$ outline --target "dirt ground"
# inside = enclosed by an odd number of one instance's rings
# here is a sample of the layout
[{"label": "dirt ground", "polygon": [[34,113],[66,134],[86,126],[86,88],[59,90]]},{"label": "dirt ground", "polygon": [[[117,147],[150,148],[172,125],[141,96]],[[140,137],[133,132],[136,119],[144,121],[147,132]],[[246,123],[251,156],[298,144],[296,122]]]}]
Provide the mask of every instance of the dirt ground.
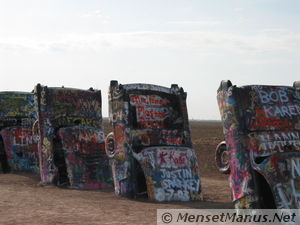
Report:
[{"label": "dirt ground", "polygon": [[[28,173],[14,174],[0,174],[0,225],[43,225],[68,224],[72,225],[77,224],[91,225],[96,224],[156,224],[156,209],[189,208],[197,209],[220,208],[232,208],[231,196],[227,176],[219,174],[214,164],[214,151],[217,144],[223,139],[222,132],[222,127],[220,122],[198,122],[192,121],[190,124],[194,148],[197,154],[200,167],[201,179],[204,201],[162,203],[151,202],[145,199],[129,199],[115,196],[113,189],[97,191],[88,191],[63,189],[53,186],[43,186],[39,185],[39,178],[34,175]],[[107,121],[104,122],[106,134],[109,130]]]}]

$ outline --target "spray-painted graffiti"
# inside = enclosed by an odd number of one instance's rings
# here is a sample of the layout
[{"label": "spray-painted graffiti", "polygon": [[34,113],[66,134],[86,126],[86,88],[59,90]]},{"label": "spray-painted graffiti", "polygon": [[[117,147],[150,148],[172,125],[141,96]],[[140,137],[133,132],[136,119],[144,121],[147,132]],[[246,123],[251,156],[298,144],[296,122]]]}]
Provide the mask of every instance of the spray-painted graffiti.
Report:
[{"label": "spray-painted graffiti", "polygon": [[110,119],[114,132],[114,154],[111,160],[113,176],[116,194],[127,196],[138,195],[147,193],[149,199],[157,201],[185,201],[201,199],[201,188],[197,160],[193,150],[191,148],[191,139],[189,133],[189,129],[186,105],[186,94],[176,86],[169,88],[159,86],[144,84],[138,84],[118,85],[116,81],[112,81],[109,94],[109,105]]},{"label": "spray-painted graffiti", "polygon": [[279,86],[264,86],[256,85],[240,87],[232,86],[230,81],[228,82],[222,82],[218,92],[218,103],[223,123],[224,133],[226,141],[227,151],[229,151],[230,177],[230,186],[232,190],[233,199],[236,203],[236,207],[266,207],[289,208],[300,208],[298,191],[300,191],[298,184],[300,168],[300,132],[300,104],[299,91],[295,87]]},{"label": "spray-painted graffiti", "polygon": [[[102,119],[99,115],[102,115],[101,108],[101,91],[95,91],[91,90],[87,91],[77,89],[57,88],[50,89],[46,89],[44,94],[41,93],[41,100],[45,103],[44,105],[48,106],[48,112],[53,114],[74,116],[92,118],[94,117]],[[87,94],[90,92],[94,94],[91,95]]]},{"label": "spray-painted graffiti", "polygon": [[250,97],[251,101],[248,103],[250,107],[247,107],[249,111],[249,115],[252,116],[251,120],[248,120],[247,126],[251,130],[263,130],[267,128],[273,130],[278,130],[290,128],[291,129],[300,128],[297,119],[300,115],[300,107],[297,102],[299,99],[295,93],[295,89],[288,87],[280,87],[256,86],[252,86],[249,92],[251,92]]},{"label": "spray-painted graffiti", "polygon": [[300,151],[300,132],[294,131],[286,131],[284,132],[271,132],[273,133],[262,132],[258,134],[250,134],[249,141],[249,146],[255,155],[263,156],[272,154],[276,152]]},{"label": "spray-painted graffiti", "polygon": [[151,181],[153,188],[149,189],[154,193],[149,193],[149,196],[153,196],[154,200],[159,201],[168,201],[177,200],[186,201],[190,200],[192,195],[194,199],[200,199],[200,195],[199,191],[200,187],[200,180],[198,172],[198,165],[194,153],[191,148],[177,147],[150,147],[145,149],[140,153],[134,155],[135,159],[141,164],[148,182]]},{"label": "spray-painted graffiti", "polygon": [[41,176],[43,183],[54,183],[60,185],[68,185],[73,188],[88,189],[97,189],[111,186],[111,177],[108,159],[105,153],[104,142],[104,135],[102,129],[101,98],[101,92],[91,89],[86,91],[84,90],[65,88],[49,88],[45,86],[37,85],[35,89],[35,99],[38,113],[39,129],[39,145]]},{"label": "spray-painted graffiti", "polygon": [[61,128],[59,131],[59,136],[62,141],[62,149],[64,152],[66,163],[68,170],[68,175],[71,186],[76,187],[83,189],[96,189],[109,187],[108,182],[111,178],[108,159],[105,153],[104,144],[104,133],[100,130],[96,128],[86,127],[70,127],[66,128]]},{"label": "spray-painted graffiti", "polygon": [[[263,105],[264,113],[267,118],[274,117],[291,117],[300,115],[300,106],[292,104],[288,104],[290,101],[290,99],[287,93],[287,88],[281,88],[277,90],[269,90],[271,91],[259,89],[257,91],[259,95],[260,100]],[[280,105],[283,104],[287,102],[287,105]]]},{"label": "spray-painted graffiti", "polygon": [[179,115],[178,104],[176,104],[174,100],[169,96],[162,96],[151,94],[147,95],[143,94],[132,94],[128,97],[130,97],[130,102],[131,110],[133,115],[132,118],[136,128],[152,128],[150,129],[161,128],[180,127],[183,123],[181,115]]},{"label": "spray-painted graffiti", "polygon": [[264,176],[268,179],[272,188],[276,202],[277,208],[300,208],[300,188],[299,184],[300,178],[300,159],[298,154],[294,152],[287,153],[277,154],[271,156],[267,161],[266,159],[265,165],[260,166],[264,172]]},{"label": "spray-painted graffiti", "polygon": [[38,159],[37,144],[36,138],[32,134],[31,128],[22,128],[10,127],[2,130],[1,134],[5,148],[5,150],[7,157],[8,163],[10,167],[14,171],[33,171],[38,173],[39,171]]},{"label": "spray-painted graffiti", "polygon": [[8,120],[13,119],[30,119],[35,118],[34,101],[33,96],[31,93],[21,92],[0,92],[0,115],[1,119],[7,118]]},{"label": "spray-painted graffiti", "polygon": [[37,148],[37,139],[32,133],[32,125],[36,119],[36,115],[34,105],[34,97],[32,93],[18,92],[0,92],[0,162],[3,172],[16,171],[30,171],[39,172]]},{"label": "spray-painted graffiti", "polygon": [[155,193],[155,199],[158,201],[167,201],[176,200],[189,201],[190,199],[190,193],[194,193],[198,194],[198,192],[200,185],[200,181],[197,176],[197,179],[193,176],[194,174],[191,169],[180,169],[172,171],[169,171],[165,169],[161,169],[161,178],[158,183],[160,183],[162,187],[157,187]]},{"label": "spray-painted graffiti", "polygon": [[147,128],[149,129],[132,129],[131,134],[133,142],[133,145],[136,147],[160,145],[177,145],[179,146],[184,144],[188,138],[189,137],[186,137],[183,130],[177,129],[172,130],[160,129],[151,129]]},{"label": "spray-painted graffiti", "polygon": [[131,106],[136,106],[136,117],[137,123],[138,123],[144,128],[150,127],[151,128],[165,128],[164,120],[169,116],[170,112],[170,111],[169,107],[167,107],[170,102],[166,99],[164,99],[161,97],[157,95],[130,95],[130,102]]}]

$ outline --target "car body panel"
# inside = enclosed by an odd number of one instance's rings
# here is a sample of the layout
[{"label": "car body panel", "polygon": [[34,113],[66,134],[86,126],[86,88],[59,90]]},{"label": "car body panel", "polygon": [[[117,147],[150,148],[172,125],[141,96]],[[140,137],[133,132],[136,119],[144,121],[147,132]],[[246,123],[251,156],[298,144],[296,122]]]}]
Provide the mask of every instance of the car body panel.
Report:
[{"label": "car body panel", "polygon": [[111,174],[109,166],[109,161],[105,153],[104,144],[104,134],[102,130],[97,128],[91,127],[67,127],[65,128],[60,128],[58,132],[59,137],[62,141],[62,149],[64,152],[66,162],[68,170],[69,179],[72,187],[76,187],[80,189],[98,189],[110,187],[111,183],[106,181],[111,180]]},{"label": "car body panel", "polygon": [[[112,80],[109,93],[109,113],[114,135],[114,156],[111,160],[116,195],[133,197],[147,191],[148,199],[156,201],[184,201],[202,199],[200,179],[196,155],[192,149],[192,145],[189,127],[186,105],[186,93],[176,85],[171,88],[148,84],[131,84],[121,85]],[[172,169],[171,160],[174,156],[173,160],[181,160],[186,165],[178,165]],[[177,169],[178,174],[169,180],[163,178],[165,174],[175,173]],[[169,158],[162,161],[157,158],[161,153],[163,158],[165,153]],[[173,181],[178,183],[167,187],[166,183]],[[188,188],[186,182],[192,183],[194,187]],[[141,183],[145,183],[145,187],[140,187]],[[166,165],[162,163],[166,161]]]},{"label": "car body panel", "polygon": [[0,133],[2,137],[4,144],[7,157],[8,163],[10,167],[13,171],[32,171],[39,174],[39,166],[38,157],[37,142],[34,137],[32,133],[32,129],[27,127],[7,127],[9,128],[2,129]]},{"label": "car body panel", "polygon": [[[232,191],[233,199],[237,204],[237,207],[260,207],[258,202],[260,198],[264,198],[260,193],[260,185],[256,180],[257,176],[262,176],[271,189],[275,203],[275,207],[280,208],[285,207],[298,208],[298,202],[289,203],[279,197],[285,195],[292,199],[296,198],[292,191],[293,187],[287,185],[295,183],[295,177],[291,175],[294,170],[298,171],[300,167],[293,159],[300,157],[300,137],[299,133],[300,129],[300,91],[294,87],[286,86],[251,85],[239,87],[230,85],[226,87],[226,83],[221,83],[218,93],[218,103],[223,123],[223,129],[225,137],[227,149],[230,156],[230,186]],[[282,159],[286,157],[286,162],[282,164]],[[286,174],[285,178],[279,174]],[[246,204],[241,204],[242,200]],[[300,190],[297,186],[296,190]]]},{"label": "car body panel", "polygon": [[[80,138],[89,132],[93,133],[102,134],[102,120],[101,91],[91,89],[87,90],[68,88],[61,88],[42,86],[38,84],[35,88],[36,104],[38,108],[39,134],[39,147],[41,174],[42,182],[46,184],[55,183],[61,178],[65,180],[69,179],[70,187],[88,189],[96,188],[96,189],[104,187],[106,185],[100,185],[99,180],[106,179],[107,185],[111,185],[111,176],[108,177],[106,173],[102,174],[103,170],[97,170],[96,175],[89,179],[82,179],[86,170],[85,164],[92,158],[97,146],[100,155],[103,150],[105,153],[104,143],[97,142],[95,147],[93,140],[88,138],[84,140]],[[72,157],[71,150],[75,152],[78,150],[85,153],[90,156],[86,158],[77,158],[72,161]],[[102,165],[110,169],[106,158]],[[78,147],[73,148],[74,144],[80,144],[79,150]],[[84,165],[79,164],[84,162]],[[59,181],[60,183],[65,181]],[[79,174],[74,173],[79,172]]]},{"label": "car body panel", "polygon": [[199,192],[200,184],[200,179],[198,169],[197,159],[192,149],[183,147],[175,147],[157,146],[155,147],[151,147],[144,149],[139,153],[134,155],[142,167],[145,175],[148,188],[148,195],[150,200],[161,201],[181,201],[198,200],[202,198]]},{"label": "car body panel", "polygon": [[0,134],[2,146],[2,152],[0,157],[5,157],[6,162],[1,161],[6,164],[6,171],[32,171],[38,173],[39,171],[39,165],[37,149],[37,137],[32,132],[32,128],[33,124],[37,118],[34,103],[34,96],[32,93],[24,92],[0,92]]},{"label": "car body panel", "polygon": [[285,208],[283,209],[292,208],[300,208],[300,157],[299,153],[295,152],[284,152],[275,154],[267,158],[255,169],[263,175],[270,186],[272,190],[277,208]]}]

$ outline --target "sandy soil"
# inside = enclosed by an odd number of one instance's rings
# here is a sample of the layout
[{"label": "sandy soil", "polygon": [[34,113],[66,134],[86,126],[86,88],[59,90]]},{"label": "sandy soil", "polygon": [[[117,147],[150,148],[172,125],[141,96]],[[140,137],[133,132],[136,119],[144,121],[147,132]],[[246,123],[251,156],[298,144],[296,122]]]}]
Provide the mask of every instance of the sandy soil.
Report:
[{"label": "sandy soil", "polygon": [[198,157],[200,167],[202,187],[203,189],[204,201],[161,203],[157,203],[151,202],[145,199],[128,199],[115,196],[113,189],[97,191],[87,191],[63,189],[53,186],[43,186],[39,185],[39,178],[31,174],[26,173],[18,174],[0,174],[0,224],[3,225],[29,225],[80,224],[90,225],[97,224],[156,224],[156,209],[189,208],[203,209],[210,208],[232,208],[231,197],[227,176],[218,173],[214,165],[214,150],[216,146],[222,139],[221,123],[209,122],[191,122],[191,128],[194,147]]}]

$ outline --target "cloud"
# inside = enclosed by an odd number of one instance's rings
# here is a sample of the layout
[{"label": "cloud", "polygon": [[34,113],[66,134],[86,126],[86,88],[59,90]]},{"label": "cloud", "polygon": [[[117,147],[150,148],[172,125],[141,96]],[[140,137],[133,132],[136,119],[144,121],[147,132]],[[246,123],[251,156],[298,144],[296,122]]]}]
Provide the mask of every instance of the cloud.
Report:
[{"label": "cloud", "polygon": [[110,22],[111,18],[109,16],[105,16],[101,11],[102,10],[94,10],[96,11],[87,12],[82,14],[81,17],[89,19],[96,19],[100,20],[103,24],[108,24]]},{"label": "cloud", "polygon": [[38,44],[37,42],[26,38],[11,38],[1,39],[0,37],[0,51],[15,53],[22,53],[36,51],[38,48],[39,50]]},{"label": "cloud", "polygon": [[190,21],[186,20],[188,21],[182,20],[184,21],[172,21],[166,22],[166,24],[171,25],[182,25],[195,26],[210,27],[222,25],[223,23],[222,21],[218,21],[202,20],[195,21],[193,20]]},{"label": "cloud", "polygon": [[300,34],[291,34],[279,33],[275,36],[268,33],[244,34],[246,35],[214,31],[168,32],[143,31],[137,32],[105,33],[81,34],[65,34],[58,38],[48,40],[14,39],[13,38],[4,40],[0,38],[0,50],[5,51],[30,51],[37,52],[78,51],[102,51],[103,48],[115,50],[122,49],[129,49],[164,48],[197,51],[203,54],[224,54],[228,53],[243,54],[276,53],[289,52],[299,52],[300,46]]},{"label": "cloud", "polygon": [[2,42],[2,44],[0,41],[0,50],[8,52],[23,52],[27,50],[26,46],[24,45],[9,43]]},{"label": "cloud", "polygon": [[280,35],[285,34],[291,34],[291,32],[289,32],[289,30],[285,28],[265,28],[260,30],[261,33],[265,33],[270,35],[274,35],[275,33],[275,35],[280,34]]},{"label": "cloud", "polygon": [[269,57],[271,58],[260,59],[262,58],[256,59],[246,59],[241,61],[245,64],[256,65],[276,64],[274,65],[287,64],[291,64],[295,62],[295,61],[291,59],[279,58]]}]

